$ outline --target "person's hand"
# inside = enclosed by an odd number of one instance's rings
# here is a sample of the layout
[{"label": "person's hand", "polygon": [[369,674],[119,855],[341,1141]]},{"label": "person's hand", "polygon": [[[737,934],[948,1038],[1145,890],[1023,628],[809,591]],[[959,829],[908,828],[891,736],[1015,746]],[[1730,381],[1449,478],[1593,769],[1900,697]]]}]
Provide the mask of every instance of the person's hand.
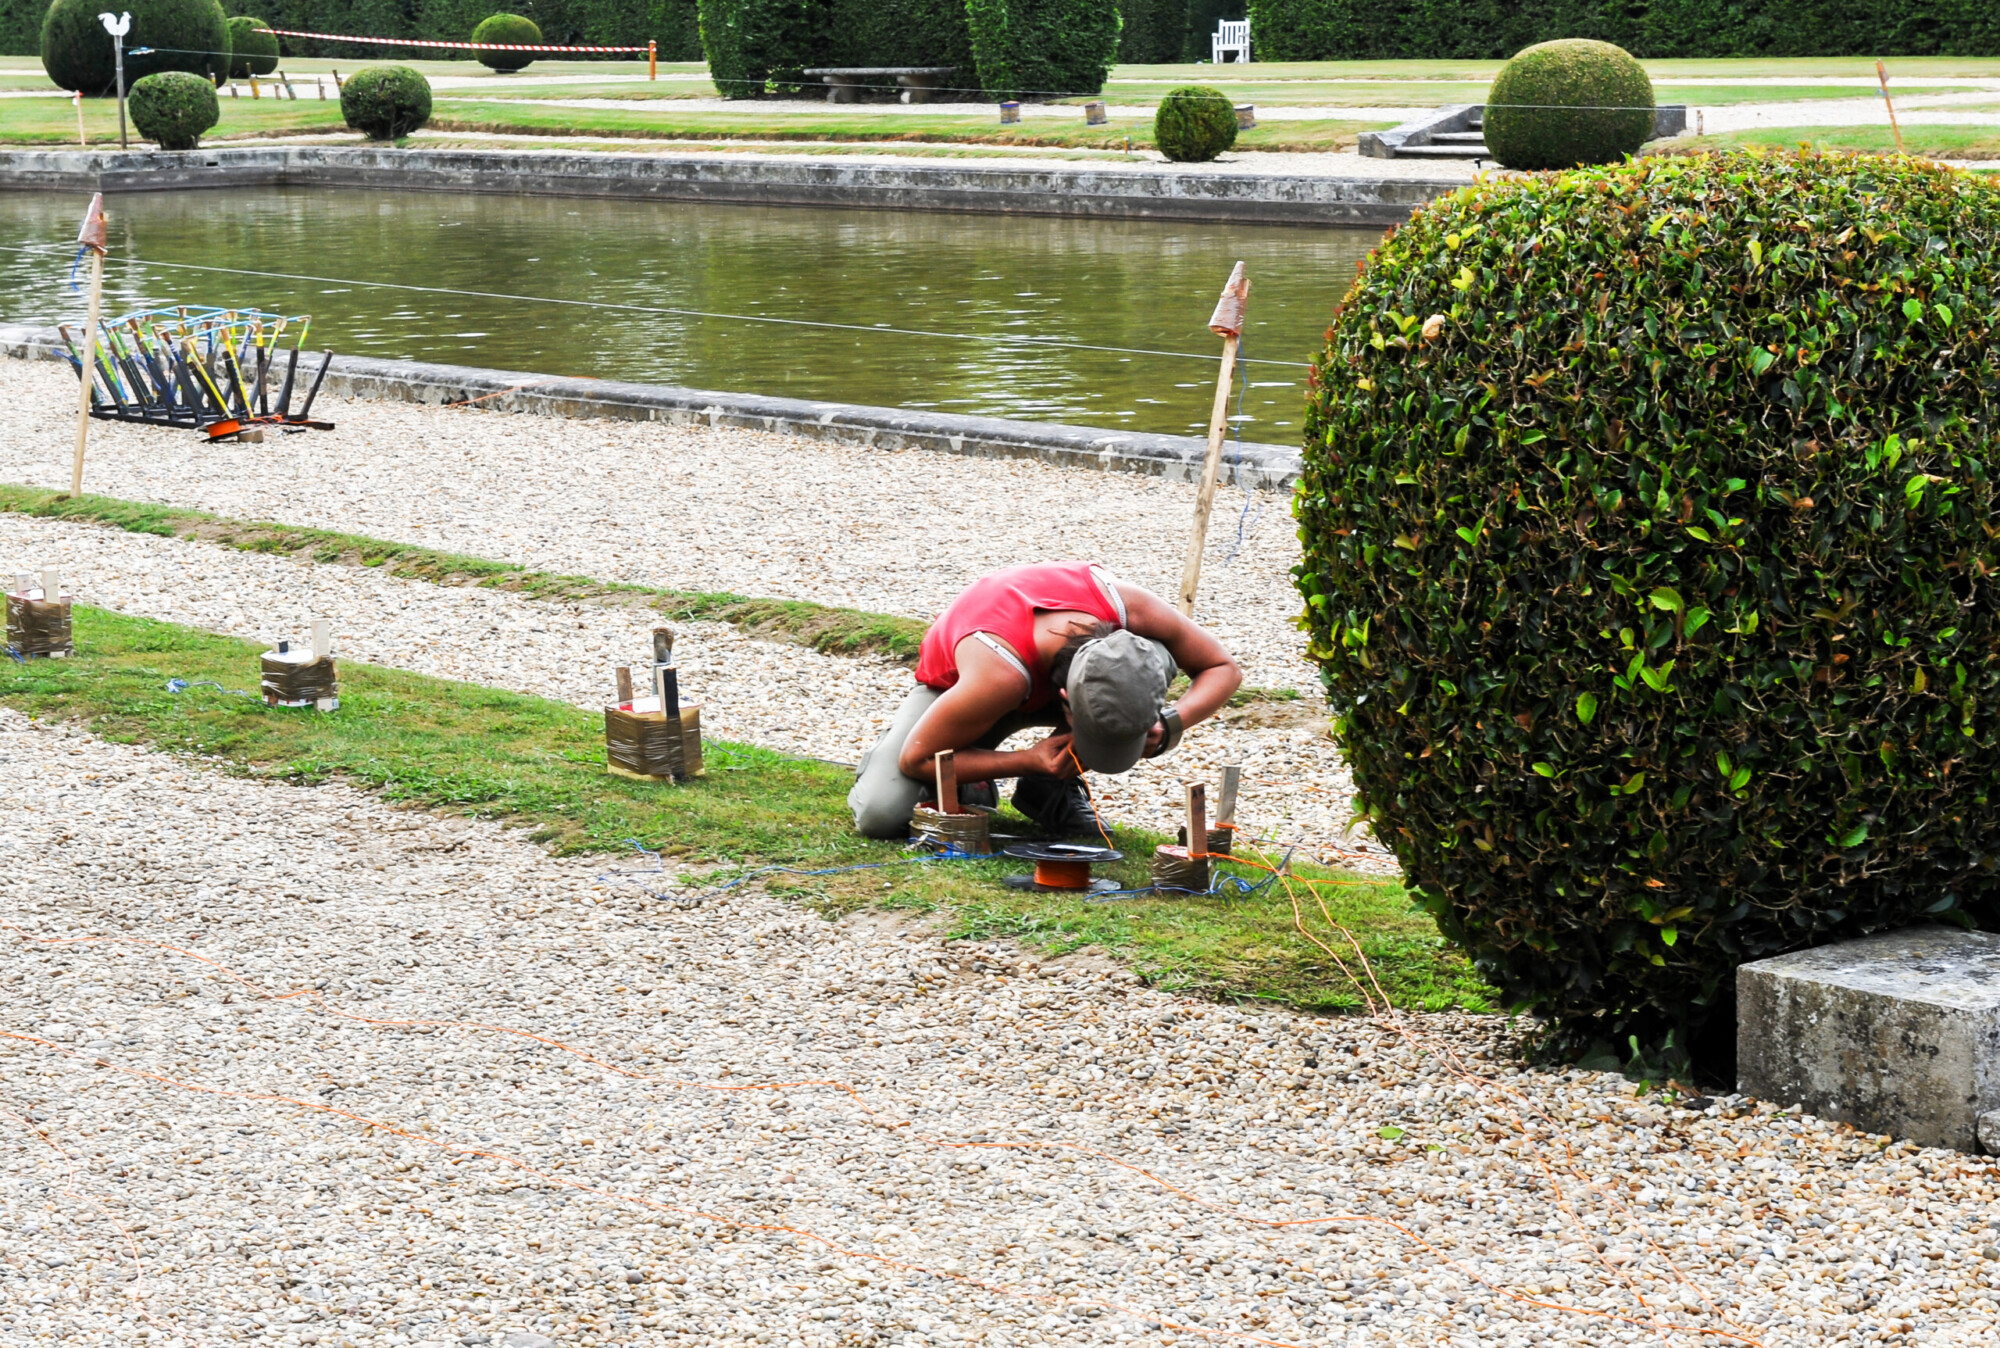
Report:
[{"label": "person's hand", "polygon": [[1078,766],[1070,750],[1073,738],[1070,732],[1062,732],[1047,737],[1022,752],[1029,761],[1031,773],[1062,778],[1072,778],[1078,774]]},{"label": "person's hand", "polygon": [[1163,722],[1156,720],[1148,733],[1142,757],[1149,759],[1156,757],[1161,753],[1165,742],[1166,730]]}]

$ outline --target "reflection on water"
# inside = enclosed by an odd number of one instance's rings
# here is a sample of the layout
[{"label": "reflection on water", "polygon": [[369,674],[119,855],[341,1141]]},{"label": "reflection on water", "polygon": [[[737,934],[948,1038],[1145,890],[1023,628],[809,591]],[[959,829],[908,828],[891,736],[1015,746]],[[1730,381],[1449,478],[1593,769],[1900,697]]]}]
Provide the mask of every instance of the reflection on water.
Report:
[{"label": "reflection on water", "polygon": [[[1248,366],[1245,438],[1284,443],[1296,438],[1306,362],[1361,257],[1379,236],[1370,231],[362,191],[264,189],[121,195],[108,200],[112,256],[337,278],[959,334],[969,339],[819,328],[124,265],[107,267],[108,313],[164,302],[310,312],[314,343],[350,353],[1177,433],[1205,428],[1218,344],[1204,325],[1233,261],[1246,260],[1254,284],[1245,355],[1295,364]],[[81,313],[82,297],[64,283],[84,196],[11,192],[0,198],[0,244],[53,246],[53,253],[0,252],[0,320],[50,322]],[[1039,349],[1024,337],[1204,355],[1200,361],[1113,352]]]}]

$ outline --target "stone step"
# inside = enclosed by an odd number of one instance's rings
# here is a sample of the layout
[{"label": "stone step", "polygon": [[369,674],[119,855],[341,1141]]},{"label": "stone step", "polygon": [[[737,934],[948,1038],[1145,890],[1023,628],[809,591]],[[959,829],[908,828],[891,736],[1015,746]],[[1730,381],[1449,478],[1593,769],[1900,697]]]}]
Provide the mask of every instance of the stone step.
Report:
[{"label": "stone step", "polygon": [[1490,158],[1490,153],[1483,142],[1471,144],[1435,144],[1399,147],[1396,152],[1397,158],[1424,158],[1457,159]]},{"label": "stone step", "polygon": [[1472,144],[1483,145],[1483,131],[1474,130],[1459,132],[1444,132],[1433,134],[1430,144]]}]

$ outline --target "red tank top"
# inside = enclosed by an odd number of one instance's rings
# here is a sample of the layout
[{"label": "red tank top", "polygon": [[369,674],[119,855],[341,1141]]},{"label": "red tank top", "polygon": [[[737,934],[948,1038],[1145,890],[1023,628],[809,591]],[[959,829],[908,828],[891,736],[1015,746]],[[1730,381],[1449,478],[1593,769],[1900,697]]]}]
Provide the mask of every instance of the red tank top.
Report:
[{"label": "red tank top", "polygon": [[1029,668],[1032,689],[1022,707],[1033,709],[1045,704],[1053,694],[1036,654],[1034,622],[1037,610],[1074,610],[1088,613],[1107,623],[1123,627],[1123,614],[1108,599],[1092,573],[1092,563],[1078,561],[1025,565],[1001,570],[977,579],[934,621],[922,640],[915,679],[939,692],[954,686],[960,677],[955,654],[960,641],[982,630],[1009,644]]}]

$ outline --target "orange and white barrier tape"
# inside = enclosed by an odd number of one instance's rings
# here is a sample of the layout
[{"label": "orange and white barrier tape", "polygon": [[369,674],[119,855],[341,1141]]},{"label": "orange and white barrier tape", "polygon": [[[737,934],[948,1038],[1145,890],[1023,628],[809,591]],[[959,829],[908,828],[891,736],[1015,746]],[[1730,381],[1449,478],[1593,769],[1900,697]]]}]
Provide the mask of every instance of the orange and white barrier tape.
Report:
[{"label": "orange and white barrier tape", "polygon": [[329,34],[313,32],[269,29],[273,35],[365,44],[400,45],[460,50],[487,50],[544,53],[573,53],[596,54],[619,53],[649,53],[650,46],[571,46],[504,44],[415,39],[402,39]]}]

